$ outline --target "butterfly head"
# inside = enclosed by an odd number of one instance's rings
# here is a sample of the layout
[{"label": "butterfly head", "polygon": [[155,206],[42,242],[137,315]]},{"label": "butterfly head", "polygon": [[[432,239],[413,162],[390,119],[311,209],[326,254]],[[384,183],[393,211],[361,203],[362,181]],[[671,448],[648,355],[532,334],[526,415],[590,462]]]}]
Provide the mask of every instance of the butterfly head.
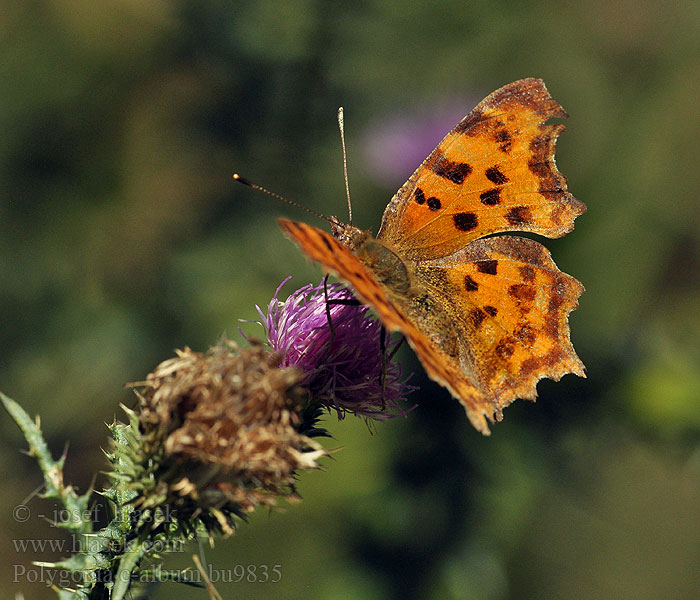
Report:
[{"label": "butterfly head", "polygon": [[355,250],[363,244],[371,235],[369,231],[364,231],[352,225],[344,224],[336,216],[330,216],[328,220],[330,224],[332,233],[335,238],[351,250]]}]

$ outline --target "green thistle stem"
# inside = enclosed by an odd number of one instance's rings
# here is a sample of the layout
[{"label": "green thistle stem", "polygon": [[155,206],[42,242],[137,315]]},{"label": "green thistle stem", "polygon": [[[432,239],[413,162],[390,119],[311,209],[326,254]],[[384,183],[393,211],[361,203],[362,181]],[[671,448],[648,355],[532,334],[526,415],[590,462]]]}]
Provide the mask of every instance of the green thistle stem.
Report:
[{"label": "green thistle stem", "polygon": [[[115,508],[115,517],[112,524],[125,534],[129,532],[131,528],[131,516],[133,512],[133,508],[131,501],[138,495],[136,491],[126,489],[124,485],[119,485],[119,480],[115,478],[115,483],[112,488],[110,498],[114,504]],[[127,447],[130,441],[127,434],[129,426],[115,424],[110,428],[115,444],[119,447]],[[114,470],[115,474],[125,474],[124,472],[128,467],[127,462],[123,456],[115,456],[114,465]]]},{"label": "green thistle stem", "polygon": [[[17,402],[0,393],[0,401],[22,431],[29,446],[28,454],[36,459],[43,474],[46,488],[45,497],[57,499],[64,507],[68,515],[67,520],[56,524],[81,537],[83,550],[70,558],[54,563],[35,563],[48,568],[60,568],[82,573],[83,583],[74,594],[64,590],[58,595],[62,598],[80,598],[96,600],[109,597],[113,600],[122,600],[130,590],[132,579],[141,562],[148,555],[152,540],[139,537],[126,544],[125,540],[133,533],[132,514],[134,510],[131,502],[137,493],[122,486],[118,478],[113,486],[102,494],[113,502],[114,516],[110,524],[100,531],[93,533],[93,524],[87,509],[92,490],[81,496],[69,485],[64,485],[63,479],[64,455],[57,461],[52,457],[39,426]],[[111,428],[115,441],[125,447],[129,444],[129,426],[118,425]],[[100,585],[96,578],[99,571],[106,572],[111,571],[116,576],[107,578],[114,582],[110,594],[109,585]],[[127,461],[120,457],[114,457],[114,471],[117,476],[128,468]],[[109,548],[115,548],[114,552],[110,552]]]},{"label": "green thistle stem", "polygon": [[141,562],[148,554],[150,545],[148,540],[134,540],[128,545],[119,562],[119,567],[116,574],[114,584],[112,591],[111,600],[122,600],[129,593],[133,577]]},{"label": "green thistle stem", "polygon": [[80,497],[70,485],[65,486],[63,482],[63,469],[65,461],[65,453],[57,462],[53,459],[38,424],[30,417],[18,403],[0,392],[0,401],[22,431],[30,449],[28,454],[36,459],[43,474],[46,490],[45,497],[57,499],[67,511],[68,521],[57,524],[80,535],[92,533],[92,526],[91,521],[84,519],[92,489]]}]

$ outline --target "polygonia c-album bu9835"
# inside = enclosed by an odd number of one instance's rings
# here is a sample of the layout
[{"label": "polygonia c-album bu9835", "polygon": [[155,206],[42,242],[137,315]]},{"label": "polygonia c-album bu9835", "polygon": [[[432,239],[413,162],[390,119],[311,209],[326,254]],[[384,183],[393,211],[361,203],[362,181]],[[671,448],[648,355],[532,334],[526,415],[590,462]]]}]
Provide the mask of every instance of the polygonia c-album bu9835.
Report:
[{"label": "polygonia c-album bu9835", "polygon": [[462,403],[471,422],[481,433],[489,433],[487,420],[501,420],[503,408],[517,398],[535,399],[537,381],[545,376],[557,380],[569,372],[585,377],[584,367],[570,343],[568,317],[584,288],[579,281],[557,269],[547,249],[535,241],[515,236],[484,236],[511,231],[527,231],[554,238],[572,231],[574,219],[585,211],[585,205],[570,195],[554,161],[555,142],[565,125],[545,125],[548,118],[568,116],[539,79],[531,78],[510,83],[488,96],[447,135],[388,203],[377,238],[365,231],[333,221],[333,236],[308,224],[281,219],[280,226],[308,256],[352,286],[361,301],[372,306],[387,329],[401,332],[415,351],[429,376],[444,386]]}]

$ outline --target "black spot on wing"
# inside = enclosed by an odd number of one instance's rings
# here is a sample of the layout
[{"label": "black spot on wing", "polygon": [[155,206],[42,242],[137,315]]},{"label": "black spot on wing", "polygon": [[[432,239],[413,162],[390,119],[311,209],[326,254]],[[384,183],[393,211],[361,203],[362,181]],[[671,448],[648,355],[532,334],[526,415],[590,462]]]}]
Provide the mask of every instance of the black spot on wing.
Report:
[{"label": "black spot on wing", "polygon": [[[505,129],[500,129],[494,134],[494,139],[498,142],[503,143],[511,141],[511,136],[509,132]],[[503,126],[502,122],[497,124]]]},{"label": "black spot on wing", "polygon": [[488,179],[495,184],[501,185],[508,182],[509,180],[500,170],[498,166],[494,166],[487,168],[485,174]]},{"label": "black spot on wing", "polygon": [[469,164],[452,161],[442,156],[439,160],[436,160],[432,167],[433,172],[439,176],[444,178],[456,184],[462,184],[467,177],[471,174],[472,168]]},{"label": "black spot on wing", "polygon": [[469,291],[477,291],[479,286],[477,282],[470,276],[466,275],[464,279],[464,285],[466,290]]},{"label": "black spot on wing", "polygon": [[495,317],[498,313],[498,309],[495,307],[487,305],[486,304],[483,308],[483,309],[486,313],[492,317]]},{"label": "black spot on wing", "polygon": [[497,274],[498,260],[481,260],[476,262],[477,269],[481,272],[486,274],[495,275]]},{"label": "black spot on wing", "polygon": [[525,206],[517,206],[512,208],[506,213],[505,217],[509,224],[513,226],[522,225],[528,223],[532,220],[532,216],[529,207]]},{"label": "black spot on wing", "polygon": [[440,200],[436,197],[430,197],[427,201],[428,208],[433,211],[437,211],[441,208],[441,204]]},{"label": "black spot on wing", "polygon": [[530,302],[534,300],[536,293],[536,289],[532,286],[524,284],[513,284],[508,289],[508,293],[518,301],[523,301]]},{"label": "black spot on wing", "polygon": [[494,188],[484,192],[480,194],[480,199],[483,204],[492,206],[500,204],[500,188]]},{"label": "black spot on wing", "polygon": [[418,205],[422,205],[426,203],[429,209],[435,211],[441,209],[441,203],[438,198],[433,196],[427,199],[423,190],[419,187],[414,190],[414,199]]},{"label": "black spot on wing", "polygon": [[469,318],[474,328],[478,328],[486,318],[486,313],[479,308],[476,308],[469,313]]},{"label": "black spot on wing", "polygon": [[505,153],[509,153],[511,149],[511,142],[512,138],[511,134],[507,131],[502,123],[498,122],[496,126],[501,126],[494,136],[494,140],[499,144],[499,149]]},{"label": "black spot on wing", "polygon": [[478,218],[475,213],[465,212],[453,214],[453,221],[455,226],[458,230],[466,232],[472,230],[476,228],[478,224]]}]

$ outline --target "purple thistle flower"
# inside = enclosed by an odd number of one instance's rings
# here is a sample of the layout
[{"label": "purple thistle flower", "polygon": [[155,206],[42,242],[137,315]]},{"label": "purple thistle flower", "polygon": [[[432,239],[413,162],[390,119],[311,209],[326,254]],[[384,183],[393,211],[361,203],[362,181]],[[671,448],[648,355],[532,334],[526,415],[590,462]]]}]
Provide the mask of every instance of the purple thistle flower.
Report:
[{"label": "purple thistle flower", "polygon": [[[407,384],[407,378],[403,378],[400,363],[388,359],[400,341],[391,339],[385,331],[386,364],[384,368],[380,345],[381,325],[365,305],[329,304],[334,333],[329,328],[323,282],[317,286],[309,284],[292,293],[284,303],[277,298],[288,277],[278,288],[269,304],[267,315],[257,306],[270,348],[282,354],[281,367],[294,366],[306,373],[304,384],[310,391],[312,400],[338,412],[339,419],[347,412],[382,420],[408,413],[399,405],[414,388]],[[340,284],[327,284],[329,300],[355,300],[351,291]],[[385,371],[383,387],[381,378],[383,367]]]}]

